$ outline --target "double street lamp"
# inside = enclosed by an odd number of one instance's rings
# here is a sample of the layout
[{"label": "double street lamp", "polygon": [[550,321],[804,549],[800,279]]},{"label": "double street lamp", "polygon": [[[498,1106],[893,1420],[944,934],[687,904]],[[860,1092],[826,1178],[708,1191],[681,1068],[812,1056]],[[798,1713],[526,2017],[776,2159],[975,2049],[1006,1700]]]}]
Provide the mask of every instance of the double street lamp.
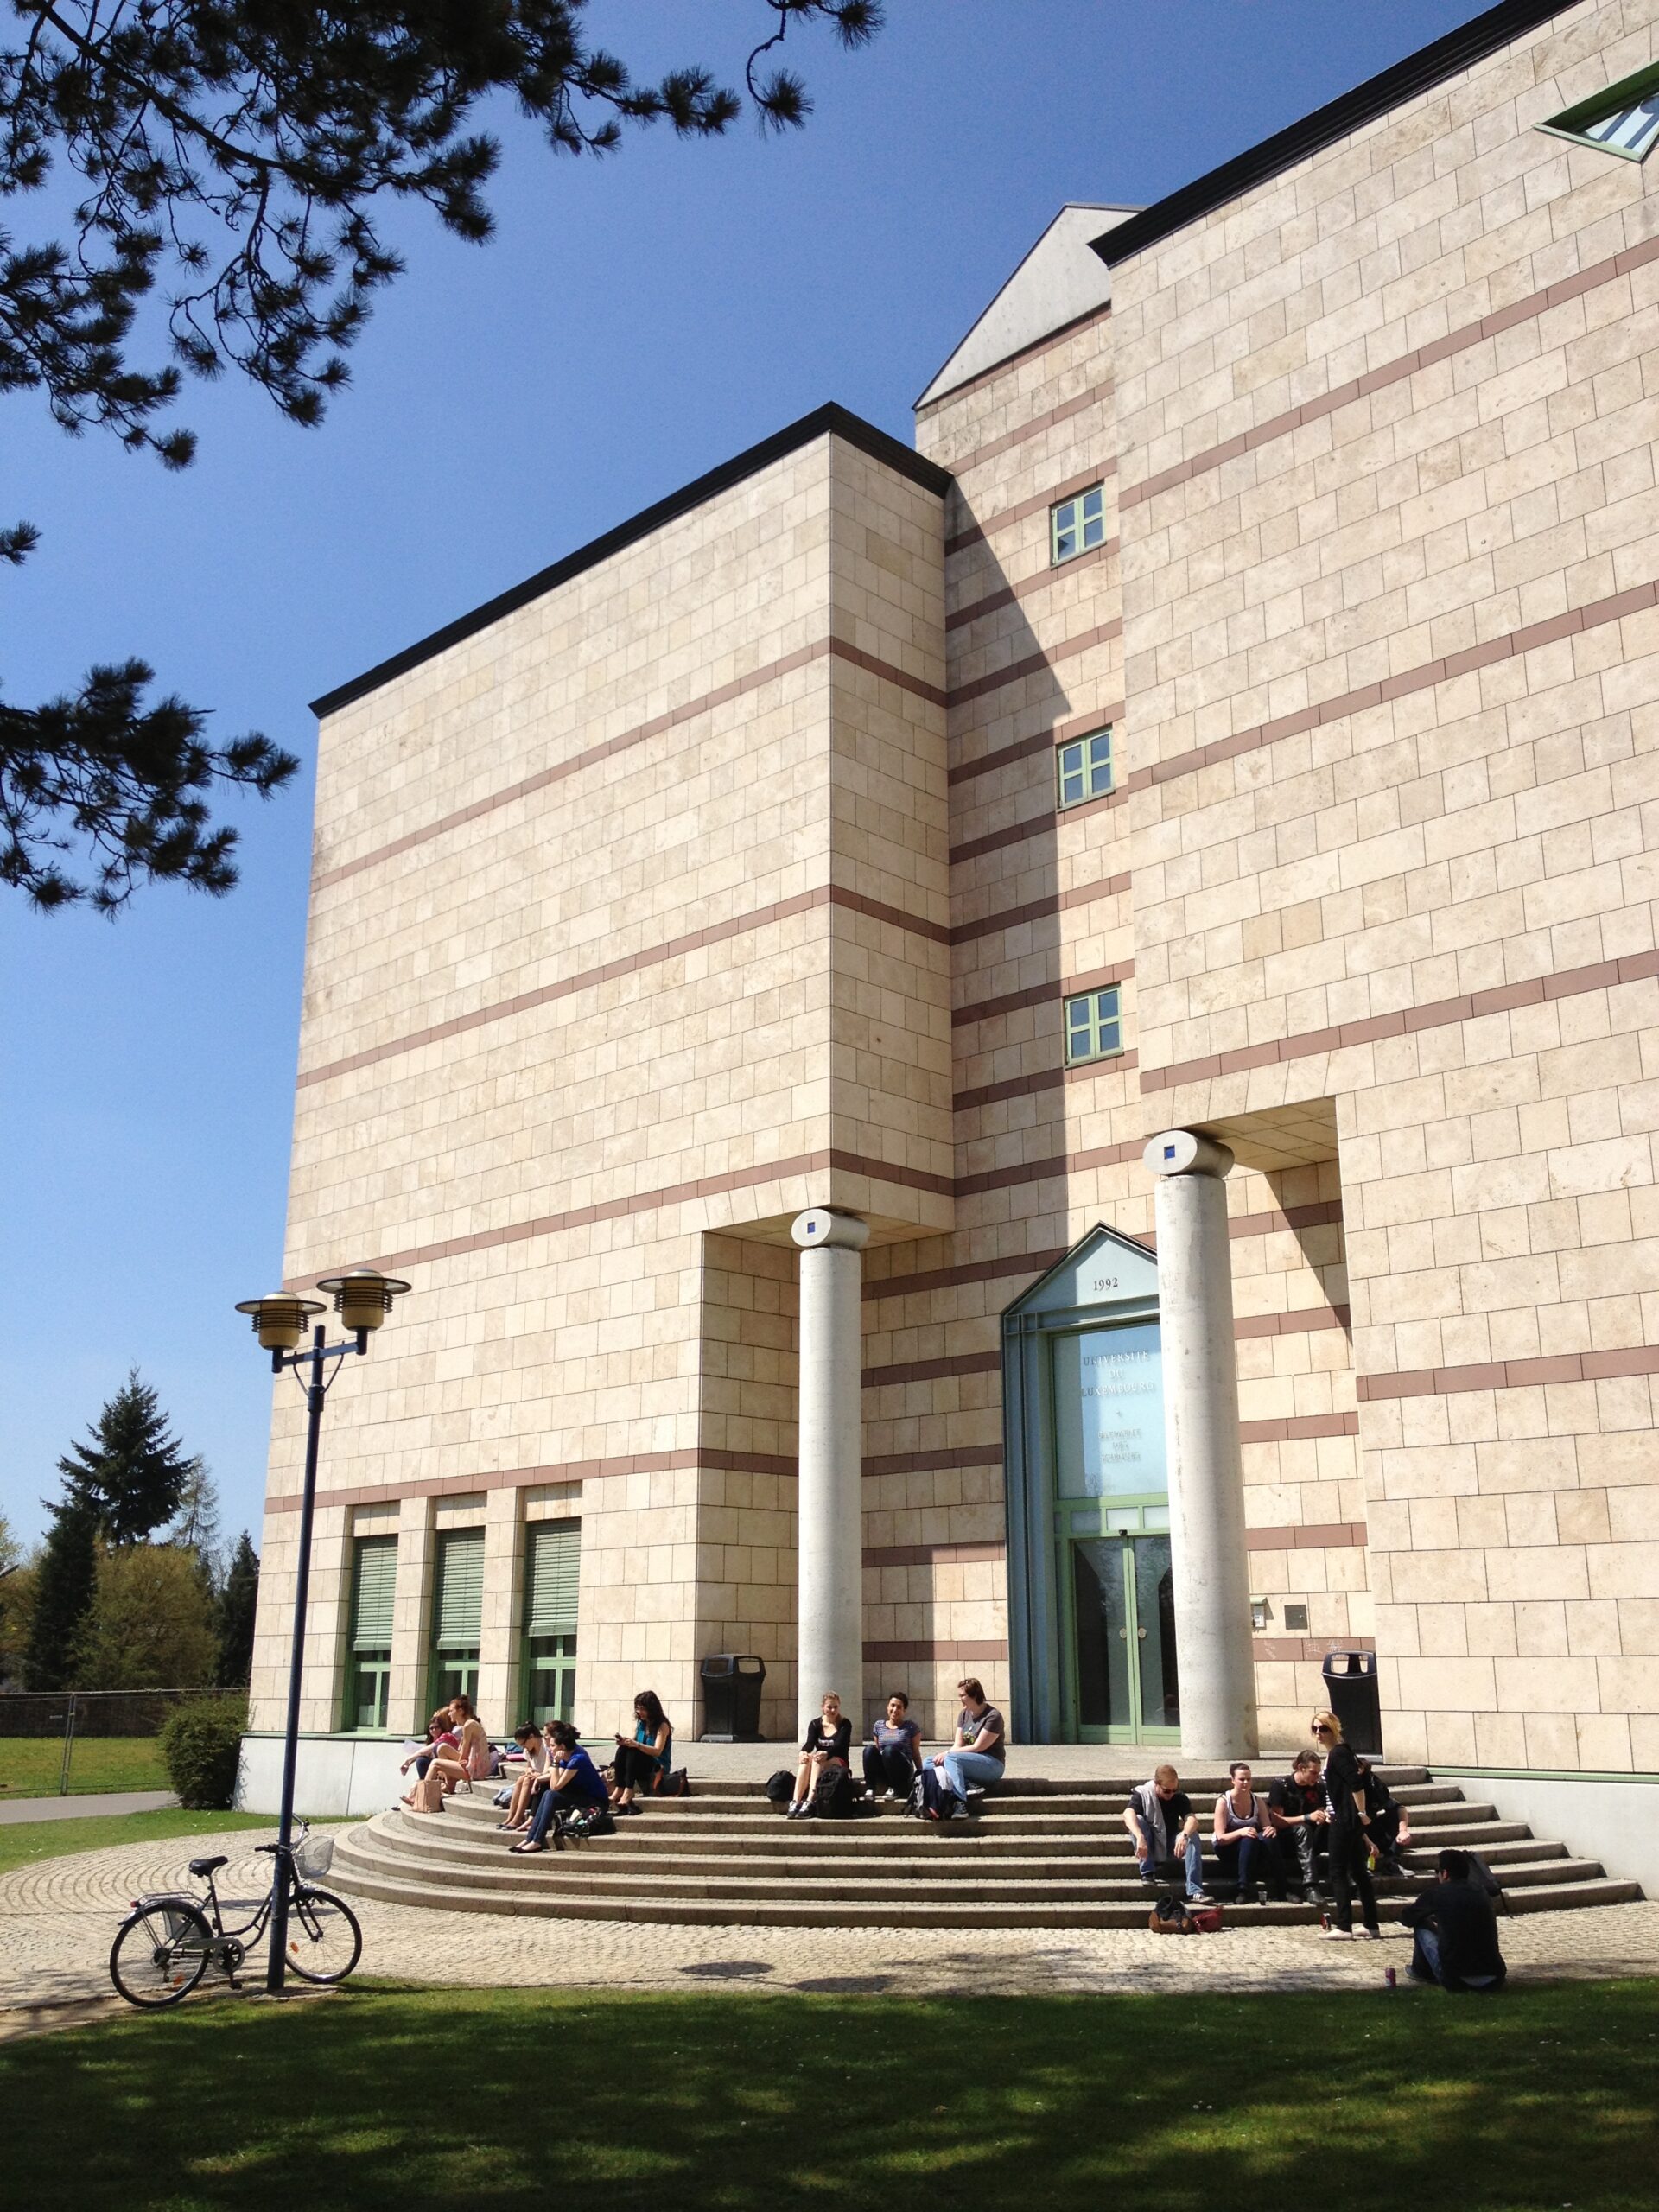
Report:
[{"label": "double street lamp", "polygon": [[410,1291],[410,1283],[365,1268],[318,1281],[317,1288],[329,1295],[351,1341],[327,1344],[326,1325],[315,1325],[308,1348],[300,1344],[312,1317],[326,1312],[324,1302],[283,1292],[237,1304],[237,1312],[249,1314],[261,1348],[270,1352],[272,1373],[310,1368],[306,1389],[308,1422],[279,1820],[278,1853],[274,1869],[267,1990],[280,1994],[285,1978],[290,1858],[304,1641],[321,1422],[327,1395],[340,1370],[329,1365],[351,1354],[365,1354],[370,1334],[381,1325],[397,1297]]}]

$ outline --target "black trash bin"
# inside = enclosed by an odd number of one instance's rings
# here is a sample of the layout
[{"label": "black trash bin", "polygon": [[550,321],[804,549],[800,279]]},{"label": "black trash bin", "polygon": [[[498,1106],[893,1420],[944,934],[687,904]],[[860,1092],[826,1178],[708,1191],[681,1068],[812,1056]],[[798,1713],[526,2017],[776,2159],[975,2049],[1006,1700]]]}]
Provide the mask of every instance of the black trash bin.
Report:
[{"label": "black trash bin", "polygon": [[766,1675],[765,1662],[756,1655],[717,1655],[704,1657],[699,1665],[704,1708],[704,1726],[700,1740],[706,1742],[760,1742],[760,1717],[761,1691]]},{"label": "black trash bin", "polygon": [[1363,1756],[1376,1758],[1382,1755],[1380,1720],[1380,1694],[1375,1651],[1329,1651],[1321,1668],[1329,1706],[1341,1724],[1344,1740]]}]

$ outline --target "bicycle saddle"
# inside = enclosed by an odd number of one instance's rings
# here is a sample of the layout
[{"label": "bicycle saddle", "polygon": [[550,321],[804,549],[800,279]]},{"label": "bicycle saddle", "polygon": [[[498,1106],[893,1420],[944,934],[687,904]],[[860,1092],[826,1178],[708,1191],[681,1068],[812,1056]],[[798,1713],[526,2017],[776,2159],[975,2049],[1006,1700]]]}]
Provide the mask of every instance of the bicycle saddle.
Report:
[{"label": "bicycle saddle", "polygon": [[188,1870],[192,1876],[200,1878],[206,1878],[229,1862],[225,1855],[196,1858],[189,1862]]}]

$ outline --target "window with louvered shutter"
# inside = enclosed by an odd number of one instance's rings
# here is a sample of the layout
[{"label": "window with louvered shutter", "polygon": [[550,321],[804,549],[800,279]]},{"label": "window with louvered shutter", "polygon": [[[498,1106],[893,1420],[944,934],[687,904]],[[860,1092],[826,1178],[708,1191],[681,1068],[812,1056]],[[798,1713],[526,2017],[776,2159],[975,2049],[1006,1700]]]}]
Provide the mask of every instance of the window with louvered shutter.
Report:
[{"label": "window with louvered shutter", "polygon": [[528,1531],[525,1631],[530,1637],[573,1635],[577,1624],[580,1553],[580,1523],[575,1522],[532,1524]]},{"label": "window with louvered shutter", "polygon": [[478,1646],[480,1637],[484,1560],[484,1531],[478,1529],[446,1533],[441,1536],[433,1642],[439,1649]]},{"label": "window with louvered shutter", "polygon": [[352,1641],[353,1651],[389,1650],[391,1644],[397,1568],[397,1537],[391,1535],[357,1539]]}]

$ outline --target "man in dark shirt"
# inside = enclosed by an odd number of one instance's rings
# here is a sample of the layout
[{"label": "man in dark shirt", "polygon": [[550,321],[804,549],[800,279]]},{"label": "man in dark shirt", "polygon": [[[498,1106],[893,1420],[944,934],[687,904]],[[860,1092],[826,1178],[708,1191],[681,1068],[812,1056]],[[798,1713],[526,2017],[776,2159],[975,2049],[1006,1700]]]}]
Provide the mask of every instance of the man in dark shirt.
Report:
[{"label": "man in dark shirt", "polygon": [[1310,1751],[1297,1757],[1291,1775],[1270,1786],[1268,1802],[1270,1819],[1281,1850],[1294,1857],[1303,1896],[1311,1904],[1324,1902],[1319,1879],[1326,1851],[1326,1833],[1329,1819],[1319,1757]]},{"label": "man in dark shirt", "polygon": [[1150,1781],[1130,1790],[1123,1821],[1134,1845],[1140,1878],[1148,1888],[1155,1885],[1161,1871],[1184,1872],[1188,1903],[1208,1904],[1215,1902],[1203,1884],[1200,1824],[1173,1765],[1160,1764]]},{"label": "man in dark shirt", "polygon": [[1414,1980],[1438,1985],[1452,1993],[1491,1993],[1503,1986],[1508,1972],[1499,1948],[1493,1906],[1483,1886],[1471,1878],[1473,1872],[1468,1853],[1448,1848],[1439,1854],[1435,1887],[1421,1893],[1406,1907],[1402,1918],[1414,1932],[1414,1952],[1409,1971]]}]

